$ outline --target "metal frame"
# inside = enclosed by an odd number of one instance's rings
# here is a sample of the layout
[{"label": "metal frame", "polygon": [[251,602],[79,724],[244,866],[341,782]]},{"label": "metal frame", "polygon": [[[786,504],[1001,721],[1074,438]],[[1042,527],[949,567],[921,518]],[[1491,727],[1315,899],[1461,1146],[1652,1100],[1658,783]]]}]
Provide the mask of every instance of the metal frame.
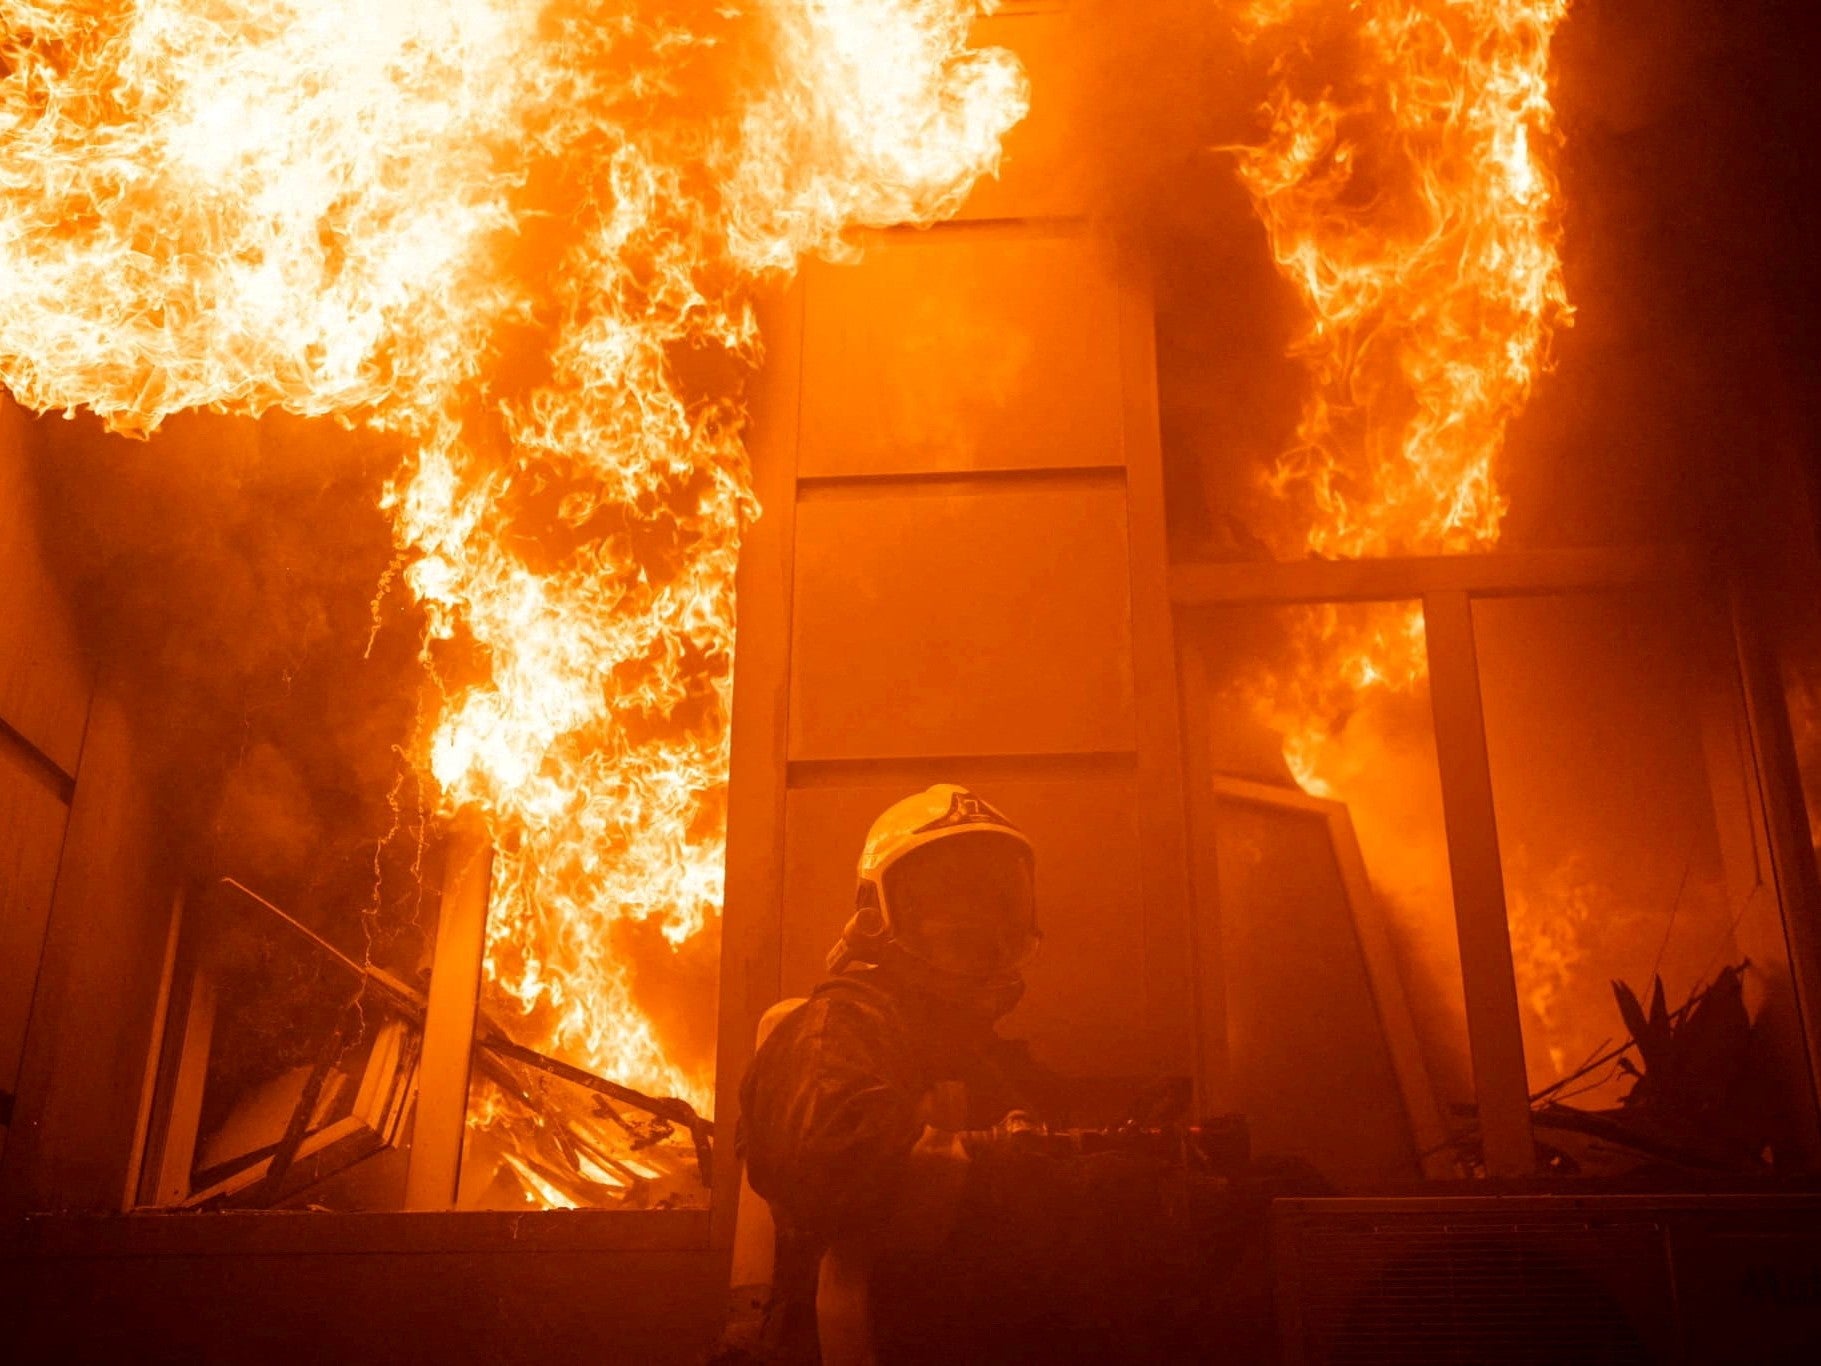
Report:
[{"label": "metal frame", "polygon": [[459,824],[447,850],[444,887],[438,923],[418,1079],[417,1107],[407,1168],[404,1203],[406,1210],[451,1209],[457,1200],[474,1043],[479,1021],[479,997],[493,854],[483,828],[476,822]]},{"label": "metal frame", "polygon": [[1283,787],[1216,774],[1211,777],[1210,791],[1215,801],[1258,806],[1320,820],[1326,826],[1370,988],[1416,1150],[1425,1175],[1440,1179],[1458,1174],[1456,1166],[1445,1152],[1449,1135],[1421,1049],[1381,906],[1371,884],[1349,810],[1344,803]]},{"label": "metal frame", "polygon": [[[1679,547],[1642,547],[1371,560],[1177,564],[1170,573],[1171,597],[1179,615],[1209,608],[1420,600],[1425,622],[1437,751],[1476,1095],[1490,1175],[1517,1177],[1535,1173],[1527,1081],[1480,698],[1471,603],[1480,598],[1563,595],[1631,587],[1712,588],[1717,577]],[[1812,1107],[1821,1096],[1821,892],[1808,842],[1787,719],[1771,660],[1737,591],[1730,595],[1735,655],[1750,734],[1749,775],[1765,833],[1761,855],[1773,879],[1805,1036]],[[1187,639],[1182,666],[1191,785],[1186,806],[1199,845],[1215,838],[1214,783],[1205,751],[1206,676],[1195,641]],[[1204,1016],[1200,1025],[1205,1084],[1217,1088],[1225,1081],[1224,1020]],[[1197,921],[1220,915],[1211,848],[1195,853]],[[1198,944],[1199,970],[1219,972],[1218,951]],[[1222,983],[1213,980],[1200,993],[1204,1013],[1221,1000]]]}]

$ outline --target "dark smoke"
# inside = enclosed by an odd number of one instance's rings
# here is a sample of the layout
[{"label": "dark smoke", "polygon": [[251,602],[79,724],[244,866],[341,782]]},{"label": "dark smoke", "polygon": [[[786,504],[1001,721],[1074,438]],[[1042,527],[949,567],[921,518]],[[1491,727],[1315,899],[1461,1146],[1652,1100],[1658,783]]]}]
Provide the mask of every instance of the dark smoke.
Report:
[{"label": "dark smoke", "polygon": [[414,741],[421,676],[416,657],[419,623],[402,589],[385,587],[394,550],[377,499],[397,453],[377,438],[274,414],[257,422],[206,415],[174,417],[148,442],[109,435],[90,419],[39,418],[35,466],[45,541],[68,590],[86,644],[113,691],[126,700],[172,880],[192,889],[190,923],[222,972],[224,1029],[212,1065],[211,1095],[231,1098],[237,1083],[309,1059],[350,987],[348,978],[259,918],[219,907],[205,890],[220,877],[234,877],[290,912],[340,948],[410,979],[423,968],[436,896],[422,887],[424,799],[401,752]]}]

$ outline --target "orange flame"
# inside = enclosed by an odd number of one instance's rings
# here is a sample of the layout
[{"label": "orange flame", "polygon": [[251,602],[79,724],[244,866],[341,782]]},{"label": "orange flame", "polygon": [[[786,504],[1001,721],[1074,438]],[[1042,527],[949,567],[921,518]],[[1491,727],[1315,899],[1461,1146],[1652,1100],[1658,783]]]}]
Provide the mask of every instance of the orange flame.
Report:
[{"label": "orange flame", "polygon": [[[0,382],[36,410],[90,408],[120,432],[145,433],[182,408],[326,415],[402,434],[413,452],[383,497],[428,626],[424,657],[444,686],[426,757],[447,809],[479,808],[498,846],[486,965],[488,1007],[525,1041],[628,1083],[707,1102],[711,1059],[676,1056],[640,1004],[614,935],[649,921],[675,946],[712,931],[721,901],[736,560],[742,527],[753,515],[736,384],[695,378],[715,355],[745,367],[760,355],[747,284],[813,252],[843,258],[849,226],[929,221],[948,213],[998,161],[1000,142],[1029,102],[1023,73],[1008,53],[966,47],[977,0],[394,0],[125,0],[77,6],[0,0],[0,272]],[[534,1202],[558,1198],[518,1163]]]},{"label": "orange flame", "polygon": [[[1476,553],[1496,545],[1507,508],[1497,477],[1508,429],[1548,360],[1552,331],[1571,322],[1559,255],[1560,201],[1547,153],[1556,139],[1549,84],[1549,47],[1568,0],[1254,0],[1241,23],[1246,40],[1270,59],[1269,134],[1260,145],[1239,149],[1239,171],[1266,228],[1273,256],[1307,316],[1294,348],[1313,380],[1291,443],[1264,481],[1289,514],[1278,552],[1342,558]],[[1305,791],[1349,803],[1378,888],[1415,956],[1413,990],[1430,994],[1459,1036],[1425,1039],[1446,1089],[1466,1081],[1464,1029],[1438,805],[1423,705],[1428,671],[1422,609],[1411,603],[1311,609],[1293,624],[1286,667],[1247,686],[1252,713],[1281,739],[1286,766]],[[1521,993],[1551,1040],[1588,894],[1548,883],[1513,895],[1512,946]]]},{"label": "orange flame", "polygon": [[[1551,330],[1570,321],[1559,256],[1559,196],[1544,150],[1554,139],[1548,77],[1550,41],[1568,0],[1257,0],[1241,21],[1248,41],[1272,53],[1267,140],[1239,150],[1239,172],[1266,226],[1274,258],[1309,316],[1294,346],[1314,379],[1291,446],[1268,476],[1269,488],[1295,510],[1295,531],[1282,550],[1337,558],[1483,551],[1497,542],[1506,507],[1495,477],[1507,430],[1545,364]],[[1313,790],[1325,790],[1319,756],[1338,715],[1378,689],[1409,691],[1426,677],[1420,612],[1402,607],[1365,615],[1362,631],[1313,626],[1313,658],[1267,707],[1297,778]]]}]

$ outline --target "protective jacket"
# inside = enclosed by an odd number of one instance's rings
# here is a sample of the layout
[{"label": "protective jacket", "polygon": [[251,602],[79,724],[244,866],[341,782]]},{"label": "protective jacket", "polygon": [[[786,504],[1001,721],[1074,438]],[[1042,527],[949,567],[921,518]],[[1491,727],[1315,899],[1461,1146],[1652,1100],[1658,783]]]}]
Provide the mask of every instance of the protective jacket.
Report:
[{"label": "protective jacket", "polygon": [[881,1366],[940,1361],[1159,1362],[1200,1359],[1229,1294],[1227,1272],[1260,1223],[1263,1208],[1232,1200],[1224,1188],[1152,1162],[1113,1154],[1065,1157],[1032,1150],[1016,1138],[970,1142],[953,1214],[939,1243],[914,1247],[899,1235],[901,1210],[915,1203],[925,1177],[913,1157],[927,1126],[988,1130],[1014,1108],[1064,1124],[1058,1080],[1035,1065],[1023,1045],[998,1038],[984,1019],[971,1022],[903,976],[876,967],[831,978],[774,1030],[756,1056],[744,1083],[739,1141],[753,1189],[771,1204],[779,1235],[768,1341],[780,1360],[815,1361],[815,1270],[824,1251],[836,1241],[869,1248],[874,1349]]}]

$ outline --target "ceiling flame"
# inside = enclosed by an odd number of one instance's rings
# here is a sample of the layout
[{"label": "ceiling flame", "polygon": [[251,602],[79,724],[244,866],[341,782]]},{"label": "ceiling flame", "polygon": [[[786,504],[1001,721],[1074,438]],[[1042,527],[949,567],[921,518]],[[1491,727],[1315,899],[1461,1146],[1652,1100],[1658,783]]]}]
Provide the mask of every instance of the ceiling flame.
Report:
[{"label": "ceiling flame", "polygon": [[[1508,428],[1548,360],[1551,331],[1571,321],[1559,256],[1560,200],[1547,152],[1556,140],[1549,82],[1549,47],[1568,0],[1256,0],[1241,16],[1242,35],[1271,61],[1264,141],[1237,149],[1239,173],[1265,225],[1274,259],[1306,313],[1294,347],[1313,379],[1292,443],[1267,476],[1268,487],[1296,513],[1279,552],[1338,558],[1467,553],[1496,545],[1507,506],[1496,475]],[[1286,759],[1305,788],[1327,794],[1319,757],[1344,715],[1374,691],[1411,691],[1427,677],[1420,610],[1404,606],[1310,620],[1301,667],[1274,681],[1261,705],[1285,739]]]},{"label": "ceiling flame", "polygon": [[447,810],[478,809],[497,844],[486,968],[486,1006],[523,1041],[623,1082],[708,1103],[712,1058],[678,1056],[641,1004],[615,934],[647,921],[673,946],[714,935],[722,892],[736,563],[742,529],[758,512],[748,479],[737,378],[761,354],[750,289],[811,253],[851,258],[850,228],[936,221],[997,167],[1002,138],[1029,106],[1026,77],[1011,54],[967,46],[978,0],[171,0],[113,0],[79,6],[0,0],[0,382],[32,409],[95,411],[115,430],[142,435],[181,409],[323,415],[400,434],[410,454],[382,498],[427,625],[424,654],[440,696],[423,752]]}]

